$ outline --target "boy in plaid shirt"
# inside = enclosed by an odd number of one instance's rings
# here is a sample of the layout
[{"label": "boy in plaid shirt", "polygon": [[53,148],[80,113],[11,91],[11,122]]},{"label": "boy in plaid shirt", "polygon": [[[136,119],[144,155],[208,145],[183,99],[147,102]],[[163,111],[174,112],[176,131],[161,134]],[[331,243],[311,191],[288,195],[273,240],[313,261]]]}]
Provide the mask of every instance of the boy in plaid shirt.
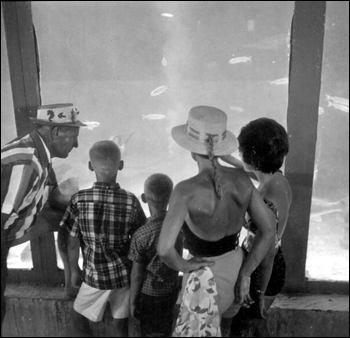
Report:
[{"label": "boy in plaid shirt", "polygon": [[[148,204],[151,216],[147,220],[146,224],[136,231],[132,238],[129,254],[129,259],[133,261],[131,277],[130,300],[129,331],[129,336],[158,337],[170,337],[172,329],[173,315],[174,308],[178,295],[179,288],[178,283],[178,272],[170,268],[164,263],[160,259],[157,253],[157,244],[162,224],[166,214],[167,207],[173,188],[173,182],[169,177],[163,174],[153,174],[145,182],[142,197],[142,201]],[[183,240],[182,233],[180,233],[175,246],[180,255],[182,255],[183,245]]]},{"label": "boy in plaid shirt", "polygon": [[[81,190],[73,196],[60,225],[67,229],[70,235],[68,242],[68,253],[70,261],[72,286],[81,287],[74,303],[73,323],[78,333],[87,336],[91,335],[89,321],[97,322],[102,320],[107,303],[110,302],[112,315],[115,320],[116,337],[122,337],[127,336],[127,321],[129,310],[130,281],[131,263],[127,257],[132,234],[145,222],[146,217],[139,201],[134,194],[123,189],[116,183],[118,171],[123,169],[119,147],[112,141],[100,141],[93,145],[89,153],[90,158],[89,165],[90,170],[95,172],[96,180],[92,188]],[[81,273],[78,263],[80,244],[83,252],[82,286],[81,281]]]}]

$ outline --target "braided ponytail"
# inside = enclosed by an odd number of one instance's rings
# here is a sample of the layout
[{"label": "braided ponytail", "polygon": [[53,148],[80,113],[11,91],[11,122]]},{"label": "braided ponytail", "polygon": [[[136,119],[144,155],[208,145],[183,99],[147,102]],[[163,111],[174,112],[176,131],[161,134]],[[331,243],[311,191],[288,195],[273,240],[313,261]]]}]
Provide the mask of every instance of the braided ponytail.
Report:
[{"label": "braided ponytail", "polygon": [[217,196],[220,201],[221,199],[223,194],[219,176],[217,172],[217,168],[214,159],[214,139],[212,135],[209,135],[208,138],[208,156],[211,162],[214,169],[214,176],[213,180],[216,196]]}]

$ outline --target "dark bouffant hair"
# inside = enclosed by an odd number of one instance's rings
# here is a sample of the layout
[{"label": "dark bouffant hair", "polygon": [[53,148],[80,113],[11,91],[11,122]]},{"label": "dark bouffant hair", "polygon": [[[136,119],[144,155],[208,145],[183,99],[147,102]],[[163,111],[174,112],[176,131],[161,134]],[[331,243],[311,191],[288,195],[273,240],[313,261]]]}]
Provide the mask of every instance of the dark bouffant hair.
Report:
[{"label": "dark bouffant hair", "polygon": [[252,166],[256,169],[264,173],[274,173],[280,169],[283,163],[284,158],[287,154],[289,150],[288,136],[284,127],[271,118],[260,118],[252,121],[242,128],[239,137],[238,135],[239,149],[243,157],[244,162]]}]

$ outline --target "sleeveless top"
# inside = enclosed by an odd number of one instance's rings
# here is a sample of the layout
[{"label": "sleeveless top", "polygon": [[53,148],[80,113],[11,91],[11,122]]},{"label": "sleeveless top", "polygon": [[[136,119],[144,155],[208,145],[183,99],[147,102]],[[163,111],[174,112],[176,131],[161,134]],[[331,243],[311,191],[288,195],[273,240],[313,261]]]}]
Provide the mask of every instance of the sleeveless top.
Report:
[{"label": "sleeveless top", "polygon": [[240,232],[225,237],[217,241],[210,241],[202,239],[195,235],[188,226],[185,221],[183,225],[183,230],[185,237],[185,242],[184,247],[188,249],[191,255],[198,257],[211,257],[223,255],[225,253],[236,249],[239,244],[239,240]]},{"label": "sleeveless top", "polygon": [[[249,218],[246,224],[247,231],[248,229],[247,235],[242,244],[242,246],[246,251],[250,252],[250,251],[252,247],[255,235],[257,231],[257,227],[251,218]],[[278,226],[279,224],[278,211],[277,209],[272,202],[264,198],[264,201],[267,207],[274,213],[276,220],[276,227],[275,244],[275,248],[278,249],[281,245],[281,240],[278,236]]]}]

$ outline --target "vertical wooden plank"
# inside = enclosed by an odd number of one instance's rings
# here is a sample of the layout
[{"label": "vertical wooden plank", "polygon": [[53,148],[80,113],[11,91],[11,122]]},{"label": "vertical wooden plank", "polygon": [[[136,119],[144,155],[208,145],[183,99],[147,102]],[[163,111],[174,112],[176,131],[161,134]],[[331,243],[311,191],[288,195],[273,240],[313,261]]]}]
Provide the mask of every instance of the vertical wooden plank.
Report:
[{"label": "vertical wooden plank", "polygon": [[[35,37],[35,33],[33,28],[31,2],[18,2],[2,2],[6,41],[8,52],[9,65],[17,134],[18,136],[22,136],[30,132],[33,126],[29,121],[29,117],[35,117],[37,107],[41,105],[39,82],[38,58]],[[32,256],[34,269],[31,271],[18,271],[8,274],[11,281],[53,282],[61,282],[64,274],[57,269],[55,246],[53,233],[35,240],[31,241]]]},{"label": "vertical wooden plank", "polygon": [[286,176],[291,184],[293,195],[293,200],[290,212],[289,221],[284,235],[283,248],[287,263],[287,274],[285,292],[301,292],[305,286],[305,267],[309,227],[309,220],[311,205],[314,166],[317,132],[319,97],[320,91],[326,3],[326,1],[296,1],[292,29],[292,39],[289,84],[289,97],[287,118],[288,132],[290,136],[290,150],[286,162]]},{"label": "vertical wooden plank", "polygon": [[49,283],[62,281],[62,278],[58,278],[58,272],[56,255],[55,246],[55,242],[53,233],[49,233],[49,234],[42,236],[37,239],[31,240],[32,255],[33,261],[34,271],[38,276],[41,281]]},{"label": "vertical wooden plank", "polygon": [[9,60],[9,66],[14,107],[17,135],[22,136],[26,134],[33,128],[28,118],[30,116],[36,117],[36,109],[41,103],[39,87],[38,70],[38,64],[32,20],[31,2],[20,2],[12,1],[10,2],[2,2],[7,45]]}]

